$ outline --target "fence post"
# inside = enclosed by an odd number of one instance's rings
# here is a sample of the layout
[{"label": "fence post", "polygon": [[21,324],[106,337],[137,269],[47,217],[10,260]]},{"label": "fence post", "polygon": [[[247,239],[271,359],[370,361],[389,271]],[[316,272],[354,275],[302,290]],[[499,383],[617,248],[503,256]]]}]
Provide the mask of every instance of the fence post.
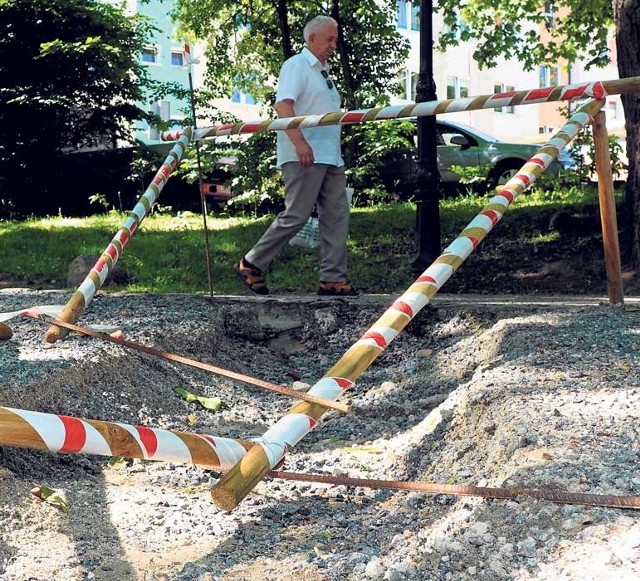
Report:
[{"label": "fence post", "polygon": [[608,133],[606,127],[606,114],[600,110],[595,116],[593,123],[593,133],[595,149],[595,159],[598,182],[599,203],[602,228],[607,283],[609,302],[613,305],[622,306],[624,302],[622,276],[615,201],[608,138]]}]

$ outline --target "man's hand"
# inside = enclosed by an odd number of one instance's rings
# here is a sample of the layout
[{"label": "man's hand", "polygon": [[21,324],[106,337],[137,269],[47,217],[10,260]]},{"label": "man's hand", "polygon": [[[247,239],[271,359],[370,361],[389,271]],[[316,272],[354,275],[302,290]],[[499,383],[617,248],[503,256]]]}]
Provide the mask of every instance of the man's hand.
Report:
[{"label": "man's hand", "polygon": [[314,157],[312,149],[303,137],[302,140],[295,144],[296,153],[298,157],[300,165],[303,167],[308,167],[314,164]]}]

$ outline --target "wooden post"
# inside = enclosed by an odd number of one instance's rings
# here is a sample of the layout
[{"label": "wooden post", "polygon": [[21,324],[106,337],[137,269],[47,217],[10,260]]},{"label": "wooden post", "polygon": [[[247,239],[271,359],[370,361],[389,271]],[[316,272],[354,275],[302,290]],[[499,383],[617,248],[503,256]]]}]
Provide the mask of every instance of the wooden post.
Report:
[{"label": "wooden post", "polygon": [[0,322],[0,341],[4,341],[9,340],[13,336],[13,332],[10,326],[9,326],[4,323]]},{"label": "wooden post", "polygon": [[595,148],[595,159],[598,182],[599,203],[602,228],[606,271],[609,302],[613,305],[623,306],[624,300],[616,211],[608,138],[608,133],[606,127],[606,116],[603,111],[599,111],[594,118],[593,127],[593,133]]}]

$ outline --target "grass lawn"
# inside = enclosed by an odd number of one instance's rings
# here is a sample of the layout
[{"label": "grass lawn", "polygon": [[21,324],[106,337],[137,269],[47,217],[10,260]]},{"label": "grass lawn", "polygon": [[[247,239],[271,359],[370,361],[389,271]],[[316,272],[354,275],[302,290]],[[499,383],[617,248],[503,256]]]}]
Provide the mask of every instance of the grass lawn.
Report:
[{"label": "grass lawn", "polygon": [[[606,289],[601,236],[598,223],[597,193],[592,188],[574,189],[568,192],[526,193],[517,199],[501,221],[447,283],[442,292],[505,293],[598,293]],[[83,218],[54,217],[21,221],[0,221],[0,286],[25,286],[39,288],[65,288],[68,266],[80,254],[101,254],[124,222],[126,214],[110,213]],[[104,291],[208,293],[204,229],[201,215],[186,212],[177,215],[155,212],[146,217],[117,264],[130,275],[132,282],[124,286],[106,285]],[[349,245],[351,282],[365,293],[401,293],[416,278],[411,268],[415,236],[415,204],[407,203],[352,209]],[[219,218],[211,214],[207,219],[214,294],[235,294],[247,292],[233,271],[233,264],[258,240],[272,218]],[[273,293],[316,293],[318,282],[318,251],[286,247],[268,271],[268,282]],[[489,198],[469,195],[441,200],[440,211],[443,247],[456,238],[465,226],[486,204]],[[559,211],[570,217],[561,224],[557,219]]]}]

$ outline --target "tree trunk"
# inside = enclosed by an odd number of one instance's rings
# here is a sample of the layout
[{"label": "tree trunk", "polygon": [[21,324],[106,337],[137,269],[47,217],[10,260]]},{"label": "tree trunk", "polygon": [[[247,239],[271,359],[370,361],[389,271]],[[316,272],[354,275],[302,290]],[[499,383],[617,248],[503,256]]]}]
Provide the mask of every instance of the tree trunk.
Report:
[{"label": "tree trunk", "polygon": [[[344,35],[343,23],[340,13],[340,0],[332,0],[330,16],[338,23],[338,38],[337,49],[343,81],[343,86],[340,87],[344,98],[343,109],[347,110],[356,109],[359,105],[355,96],[355,83],[353,73],[349,59],[349,45]],[[347,125],[342,127],[342,133],[344,142],[343,151],[344,160],[346,168],[352,168],[356,154],[355,150],[356,144],[352,138],[353,132],[353,128]]]},{"label": "tree trunk", "polygon": [[[634,93],[621,96],[626,122],[626,146],[629,165],[625,200],[630,221],[630,230],[627,238],[624,242],[628,245],[629,267],[635,270],[640,269],[640,94]],[[618,69],[620,78],[640,76],[640,0],[613,0],[613,7],[616,24],[616,39],[618,58]]]},{"label": "tree trunk", "polygon": [[295,54],[292,46],[291,37],[291,31],[288,17],[287,0],[279,0],[276,5],[282,38],[282,43],[284,56],[284,60],[287,60]]},{"label": "tree trunk", "polygon": [[333,0],[330,14],[338,23],[338,42],[337,49],[345,86],[341,87],[345,100],[344,109],[355,109],[360,106],[355,97],[355,83],[352,69],[349,57],[349,44],[344,35],[343,23],[340,13],[340,0]]}]

